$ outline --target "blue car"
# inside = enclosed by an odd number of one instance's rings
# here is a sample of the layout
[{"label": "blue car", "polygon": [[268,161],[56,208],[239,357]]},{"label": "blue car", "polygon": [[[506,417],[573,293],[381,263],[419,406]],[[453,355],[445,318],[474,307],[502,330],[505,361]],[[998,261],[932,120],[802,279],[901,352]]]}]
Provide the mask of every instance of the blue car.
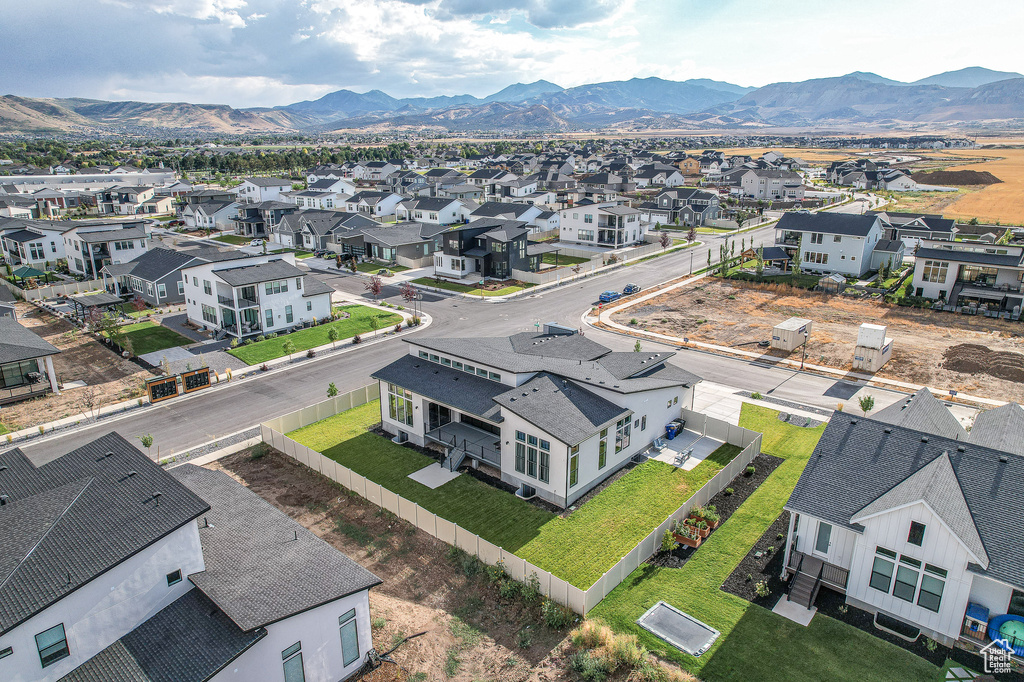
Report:
[{"label": "blue car", "polygon": [[600,302],[611,302],[616,300],[620,298],[621,294],[616,291],[606,291],[601,294],[599,298]]},{"label": "blue car", "polygon": [[642,289],[639,285],[632,283],[628,283],[623,290],[623,295],[629,295],[637,293]]}]

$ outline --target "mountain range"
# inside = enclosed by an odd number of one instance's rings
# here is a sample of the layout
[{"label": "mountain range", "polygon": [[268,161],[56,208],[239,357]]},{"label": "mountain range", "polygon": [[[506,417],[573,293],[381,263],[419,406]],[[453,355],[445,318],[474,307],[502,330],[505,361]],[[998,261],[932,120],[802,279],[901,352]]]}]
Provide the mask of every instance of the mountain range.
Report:
[{"label": "mountain range", "polygon": [[564,88],[545,80],[514,84],[483,98],[467,95],[395,98],[378,89],[363,93],[340,89],[318,99],[270,108],[236,109],[226,105],[175,103],[115,102],[77,98],[49,99],[0,96],[0,133],[147,134],[177,133],[250,134],[330,131],[352,129],[423,128],[454,130],[567,130],[703,128],[762,126],[821,126],[879,124],[898,122],[966,122],[1024,118],[1024,74],[971,67],[906,83],[865,72],[752,88],[706,79],[675,81],[652,77],[590,84]]}]

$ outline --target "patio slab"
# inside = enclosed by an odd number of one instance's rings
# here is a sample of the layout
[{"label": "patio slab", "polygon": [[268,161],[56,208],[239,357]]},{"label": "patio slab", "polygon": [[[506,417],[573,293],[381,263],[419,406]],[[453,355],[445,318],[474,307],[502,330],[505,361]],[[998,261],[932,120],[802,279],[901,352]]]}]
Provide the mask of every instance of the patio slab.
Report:
[{"label": "patio slab", "polygon": [[794,622],[806,627],[812,620],[817,610],[815,606],[809,609],[790,601],[788,595],[783,595],[773,608],[772,612]]},{"label": "patio slab", "polygon": [[724,443],[723,442],[703,435],[695,431],[685,430],[671,440],[665,440],[666,448],[659,454],[652,453],[653,459],[674,465],[676,457],[682,452],[693,449],[691,455],[680,467],[684,470],[692,470]]},{"label": "patio slab", "polygon": [[456,472],[452,472],[444,468],[439,463],[435,463],[408,475],[409,478],[422,484],[431,489],[435,489],[457,478],[460,474]]},{"label": "patio slab", "polygon": [[154,366],[159,366],[165,357],[170,362],[181,360],[195,361],[195,356],[183,347],[177,346],[141,355],[138,357]]}]

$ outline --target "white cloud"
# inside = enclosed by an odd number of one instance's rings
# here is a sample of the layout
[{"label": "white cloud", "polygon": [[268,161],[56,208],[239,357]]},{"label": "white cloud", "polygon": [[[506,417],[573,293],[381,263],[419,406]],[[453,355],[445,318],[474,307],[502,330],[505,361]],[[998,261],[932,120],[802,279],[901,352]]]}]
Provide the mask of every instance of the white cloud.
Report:
[{"label": "white cloud", "polygon": [[160,14],[173,14],[203,21],[214,21],[229,28],[244,28],[246,24],[239,11],[246,7],[246,0],[162,0],[150,7],[151,11]]}]

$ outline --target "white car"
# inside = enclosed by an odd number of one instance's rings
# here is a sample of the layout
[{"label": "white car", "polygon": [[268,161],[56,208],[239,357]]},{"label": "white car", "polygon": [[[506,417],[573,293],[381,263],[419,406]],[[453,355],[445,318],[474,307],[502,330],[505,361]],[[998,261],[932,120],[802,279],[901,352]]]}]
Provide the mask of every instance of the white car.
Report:
[{"label": "white car", "polygon": [[264,240],[262,239],[254,239],[249,242],[250,247],[251,246],[263,246],[264,244]]}]

